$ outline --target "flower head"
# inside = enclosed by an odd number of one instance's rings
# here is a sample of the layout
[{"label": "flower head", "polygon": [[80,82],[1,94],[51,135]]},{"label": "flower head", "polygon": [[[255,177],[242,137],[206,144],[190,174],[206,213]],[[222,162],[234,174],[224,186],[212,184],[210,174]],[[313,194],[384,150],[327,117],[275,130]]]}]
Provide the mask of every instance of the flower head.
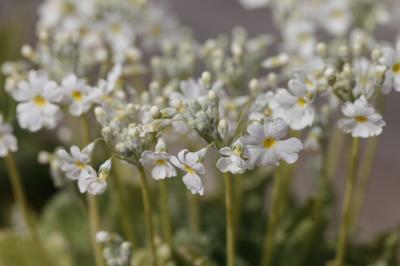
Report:
[{"label": "flower head", "polygon": [[81,193],[83,193],[88,192],[89,194],[96,195],[103,194],[107,186],[107,182],[106,182],[109,176],[111,169],[112,164],[111,159],[109,159],[103,163],[99,168],[98,176],[95,172],[85,172],[81,177],[78,182],[78,185]]},{"label": "flower head", "polygon": [[338,122],[338,125],[341,130],[346,133],[351,133],[353,137],[357,137],[366,138],[376,136],[382,133],[383,127],[385,123],[380,114],[376,113],[375,109],[370,105],[368,103],[366,99],[362,96],[353,103],[351,102],[346,102],[342,107],[342,112],[347,118],[340,119]]},{"label": "flower head", "polygon": [[229,147],[225,147],[220,149],[220,153],[224,156],[217,161],[217,168],[222,172],[230,172],[233,174],[237,174],[244,173],[247,165],[245,160],[243,158],[243,145],[240,141],[236,141],[233,145],[233,148]]},{"label": "flower head", "polygon": [[70,149],[70,153],[63,149],[58,150],[57,154],[61,160],[61,169],[65,172],[67,177],[74,180],[77,180],[85,176],[92,175],[96,173],[94,169],[89,165],[91,158],[90,158],[94,148],[94,143],[92,143],[87,146],[81,150],[80,150],[78,146],[72,146]]},{"label": "flower head", "polygon": [[93,101],[93,97],[91,97],[91,87],[86,84],[85,80],[79,79],[73,74],[70,74],[63,79],[62,84],[62,88],[70,104],[69,109],[70,113],[75,116],[79,116],[88,111],[91,106]]},{"label": "flower head", "polygon": [[6,157],[9,152],[13,152],[17,151],[17,141],[16,137],[12,134],[12,129],[11,125],[4,123],[3,117],[4,116],[0,115],[0,157]]},{"label": "flower head", "polygon": [[282,118],[278,118],[276,119],[265,119],[260,123],[255,122],[249,125],[247,129],[249,135],[243,136],[240,140],[245,146],[245,156],[250,159],[248,160],[249,166],[274,166],[279,165],[279,161],[283,160],[290,164],[296,162],[298,158],[298,152],[304,148],[300,140],[296,138],[291,138],[284,140],[280,140],[287,134],[288,126]]},{"label": "flower head", "polygon": [[28,81],[21,81],[16,89],[12,91],[13,98],[18,102],[17,109],[18,120],[21,127],[30,131],[35,132],[44,127],[49,128],[54,128],[56,125],[58,120],[59,108],[56,104],[62,100],[62,94],[55,82],[49,80],[46,75],[31,71],[28,76]]},{"label": "flower head", "polygon": [[314,97],[313,93],[307,90],[306,84],[301,81],[297,79],[290,80],[288,85],[289,89],[279,89],[276,94],[276,99],[280,106],[282,118],[284,119],[287,124],[289,124],[292,129],[297,130],[301,130],[307,126],[311,126],[314,120],[315,113],[313,108],[312,103]]},{"label": "flower head", "polygon": [[143,152],[140,160],[140,164],[147,165],[152,166],[151,175],[155,180],[158,180],[176,176],[176,170],[169,161],[170,157],[171,157],[166,151],[165,145],[161,139],[157,143],[155,152],[147,151]]},{"label": "flower head", "polygon": [[204,188],[201,180],[199,175],[205,174],[205,168],[201,162],[198,154],[194,152],[190,152],[186,148],[178,153],[178,157],[172,156],[170,159],[171,163],[180,169],[186,172],[183,178],[183,181],[187,188],[194,194],[198,194],[203,195],[204,193]]}]

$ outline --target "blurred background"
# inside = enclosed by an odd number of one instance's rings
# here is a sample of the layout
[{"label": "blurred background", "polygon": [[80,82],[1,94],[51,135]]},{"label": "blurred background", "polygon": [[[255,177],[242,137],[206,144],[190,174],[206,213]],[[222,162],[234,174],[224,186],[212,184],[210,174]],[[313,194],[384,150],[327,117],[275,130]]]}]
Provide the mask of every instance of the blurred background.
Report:
[{"label": "blurred background", "polygon": [[[387,125],[379,141],[379,146],[372,174],[360,223],[360,239],[369,239],[377,233],[384,231],[400,224],[400,121],[399,117],[400,103],[400,94],[393,93],[387,98],[386,109],[383,115]],[[242,9],[236,0],[162,0],[179,19],[181,23],[191,28],[199,42],[223,33],[228,33],[236,26],[243,26],[252,35],[264,33],[274,33],[271,16],[268,9],[253,11],[246,11]],[[35,44],[34,35],[39,0],[0,0],[0,63],[5,61],[18,59],[21,45],[25,43]],[[48,167],[37,164],[37,154],[41,147],[55,148],[51,136],[40,134],[30,135],[29,143],[24,140],[24,133],[17,130],[20,152],[16,154],[20,165],[25,167],[21,169],[30,202],[38,211],[55,191],[48,173]],[[0,228],[7,227],[9,207],[13,200],[9,183],[2,163],[0,169]],[[306,198],[312,190],[310,178],[301,173],[301,166],[296,181],[295,189],[300,200]],[[338,174],[334,179],[337,192],[340,196],[344,187],[344,176],[338,168]],[[379,31],[380,37],[389,40],[394,40],[394,35],[388,31]],[[344,152],[342,158],[347,155]],[[346,166],[341,164],[339,168]]]}]

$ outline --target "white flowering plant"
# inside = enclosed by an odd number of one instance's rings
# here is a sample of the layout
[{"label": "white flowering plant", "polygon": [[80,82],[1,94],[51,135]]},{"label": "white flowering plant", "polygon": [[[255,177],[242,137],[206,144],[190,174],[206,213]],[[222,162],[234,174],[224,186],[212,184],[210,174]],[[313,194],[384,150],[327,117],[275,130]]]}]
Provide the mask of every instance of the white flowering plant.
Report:
[{"label": "white flowering plant", "polygon": [[[45,0],[40,5],[36,44],[21,46],[21,60],[2,62],[2,106],[0,120],[0,156],[4,161],[17,207],[11,224],[24,229],[21,234],[0,231],[0,265],[73,265],[122,266],[223,265],[300,266],[304,265],[358,266],[399,265],[400,231],[398,226],[368,241],[354,241],[378,140],[384,129],[390,130],[384,119],[384,98],[400,91],[400,40],[379,40],[376,33],[382,27],[393,29],[398,20],[395,10],[400,8],[400,3],[358,0],[239,0],[244,9],[270,8],[278,36],[266,34],[251,37],[244,28],[236,28],[230,33],[200,42],[160,2],[148,0],[84,0]],[[22,184],[21,178],[37,178],[32,163],[23,160],[26,153],[34,154],[40,164],[48,165],[51,180],[54,186],[54,195],[43,204],[39,211],[33,211],[30,190],[34,188]],[[348,162],[343,200],[337,200],[333,182],[341,173],[337,170],[342,153]],[[312,176],[315,184],[304,202],[293,190],[294,179]],[[340,208],[342,214],[338,218],[334,208]]]}]

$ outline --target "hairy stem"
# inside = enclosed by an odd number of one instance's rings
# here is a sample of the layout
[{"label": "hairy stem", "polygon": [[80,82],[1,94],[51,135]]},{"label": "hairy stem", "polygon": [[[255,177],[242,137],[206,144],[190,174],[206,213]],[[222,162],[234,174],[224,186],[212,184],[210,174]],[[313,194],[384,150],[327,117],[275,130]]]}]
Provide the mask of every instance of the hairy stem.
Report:
[{"label": "hairy stem", "polygon": [[355,226],[358,222],[362,209],[368,183],[370,174],[372,169],[375,156],[378,144],[378,137],[376,137],[368,140],[364,157],[362,167],[361,165],[358,184],[355,190],[354,202],[351,221],[351,229],[352,231],[356,229]]},{"label": "hairy stem", "polygon": [[235,257],[236,259],[235,248],[235,230],[233,202],[234,201],[233,192],[232,176],[228,173],[224,173],[225,189],[225,197],[226,219],[226,236],[227,242],[226,246],[227,266],[235,266],[236,264]]},{"label": "hairy stem", "polygon": [[152,214],[152,208],[150,200],[150,193],[148,184],[145,172],[143,168],[144,167],[137,167],[139,168],[140,176],[140,181],[144,208],[145,218],[145,222],[147,231],[148,243],[150,249],[151,265],[156,266],[158,265],[156,250],[155,235],[153,219]]},{"label": "hairy stem", "polygon": [[342,216],[339,234],[339,238],[337,244],[335,266],[343,266],[346,254],[346,250],[348,238],[348,234],[351,222],[351,211],[353,192],[357,174],[359,154],[359,150],[360,142],[359,138],[353,138],[352,146],[351,151],[351,155],[349,168],[348,175],[346,179],[345,192],[342,210]]},{"label": "hairy stem", "polygon": [[282,204],[282,193],[284,192],[286,183],[285,178],[285,173],[283,165],[276,170],[274,178],[274,182],[272,190],[271,201],[271,205],[268,217],[267,226],[267,232],[265,237],[262,257],[261,262],[261,266],[270,266],[272,262],[272,256],[273,258],[275,240],[278,220],[281,212],[280,208]]},{"label": "hairy stem", "polygon": [[7,170],[9,174],[14,196],[17,204],[19,208],[22,213],[22,216],[26,225],[33,245],[36,249],[39,257],[43,264],[49,266],[51,265],[49,260],[40,240],[37,230],[36,224],[30,211],[27,202],[20,175],[14,158],[10,153],[5,158],[5,162]]},{"label": "hairy stem", "polygon": [[187,195],[188,201],[189,203],[188,208],[188,212],[190,221],[190,225],[191,229],[194,233],[199,233],[200,231],[200,221],[199,208],[199,204],[198,199],[196,195],[192,195],[188,190]]},{"label": "hairy stem", "polygon": [[160,197],[160,203],[162,219],[163,235],[166,242],[171,248],[172,246],[172,232],[171,217],[169,205],[169,195],[167,187],[166,180],[162,180],[157,183],[159,183]]},{"label": "hairy stem", "polygon": [[135,248],[136,241],[135,240],[135,235],[132,224],[130,224],[130,220],[128,216],[128,211],[127,213],[128,208],[124,189],[119,172],[115,171],[114,172],[113,179],[114,181],[116,198],[119,210],[118,213],[122,228],[127,239],[127,240],[131,242],[132,246],[132,248]]},{"label": "hairy stem", "polygon": [[[89,215],[89,224],[90,236],[92,247],[94,253],[96,266],[105,266],[104,261],[102,255],[101,247],[99,243],[97,243],[96,239],[96,235],[99,230],[100,232],[100,223],[98,211],[97,201],[96,197],[87,193],[86,197]],[[85,146],[89,144],[91,140],[90,131],[90,124],[87,116],[82,116],[81,120],[82,124],[82,135],[83,145]]]}]

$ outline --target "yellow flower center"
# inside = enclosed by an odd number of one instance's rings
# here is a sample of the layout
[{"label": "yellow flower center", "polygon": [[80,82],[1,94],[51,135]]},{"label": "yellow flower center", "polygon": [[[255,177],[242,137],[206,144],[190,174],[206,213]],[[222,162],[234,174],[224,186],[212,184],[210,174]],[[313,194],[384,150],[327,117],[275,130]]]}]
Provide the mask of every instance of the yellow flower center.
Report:
[{"label": "yellow flower center", "polygon": [[310,34],[307,32],[303,32],[299,34],[298,37],[299,41],[302,43],[307,42],[310,38]]},{"label": "yellow flower center", "polygon": [[73,4],[69,3],[64,3],[62,6],[62,12],[65,14],[73,14],[75,11],[75,6]]},{"label": "yellow flower center", "polygon": [[343,18],[344,17],[344,13],[343,10],[339,9],[335,9],[337,10],[333,10],[331,13],[331,17],[337,19]]},{"label": "yellow flower center", "polygon": [[162,31],[162,29],[161,25],[158,24],[154,25],[151,29],[151,34],[155,35],[153,36],[157,36],[161,35]]},{"label": "yellow flower center", "polygon": [[268,149],[272,147],[276,144],[276,140],[273,138],[269,137],[265,139],[263,143],[264,148]]},{"label": "yellow flower center", "polygon": [[363,123],[369,120],[368,119],[366,116],[359,115],[361,116],[357,116],[356,115],[355,120],[360,123]]},{"label": "yellow flower center", "polygon": [[42,107],[47,103],[46,99],[39,95],[37,96],[35,96],[35,98],[33,100],[36,105],[40,107]]},{"label": "yellow flower center", "polygon": [[397,63],[393,65],[392,69],[395,74],[400,74],[400,63]]},{"label": "yellow flower center", "polygon": [[272,116],[273,112],[271,109],[271,108],[268,107],[264,109],[264,115],[267,116]]},{"label": "yellow flower center", "polygon": [[83,162],[77,161],[76,160],[75,164],[78,168],[82,170],[85,169],[85,164],[81,163]]},{"label": "yellow flower center", "polygon": [[306,102],[304,98],[300,98],[297,100],[297,104],[302,107],[306,105]]},{"label": "yellow flower center", "polygon": [[166,163],[165,160],[156,160],[156,164],[160,165],[164,165]]},{"label": "yellow flower center", "polygon": [[116,23],[112,25],[111,30],[114,34],[117,34],[122,33],[122,25],[118,23]]},{"label": "yellow flower center", "polygon": [[190,174],[194,173],[194,171],[191,167],[186,164],[184,164],[184,167],[183,165],[185,171]]},{"label": "yellow flower center", "polygon": [[81,92],[77,90],[75,90],[71,93],[73,94],[71,95],[74,100],[77,101],[81,101],[83,98],[83,96]]}]

